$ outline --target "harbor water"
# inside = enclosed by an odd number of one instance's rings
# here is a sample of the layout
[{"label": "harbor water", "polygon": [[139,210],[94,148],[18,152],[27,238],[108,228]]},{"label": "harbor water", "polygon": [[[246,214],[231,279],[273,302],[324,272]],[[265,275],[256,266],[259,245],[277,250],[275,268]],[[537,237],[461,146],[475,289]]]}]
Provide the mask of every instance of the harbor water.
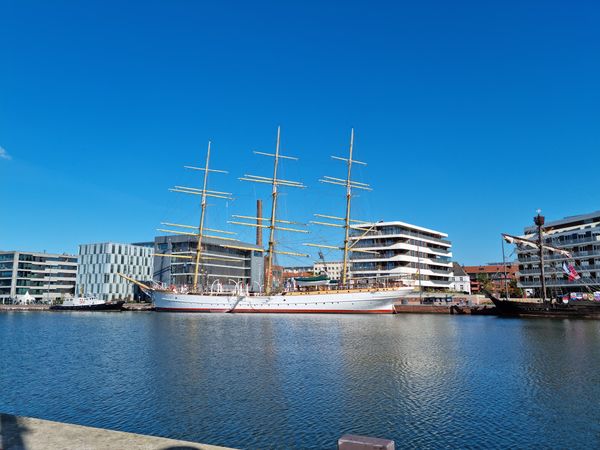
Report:
[{"label": "harbor water", "polygon": [[239,448],[334,448],[340,435],[351,433],[394,439],[398,448],[482,447],[487,448],[600,448],[600,321],[524,319],[438,315],[267,315],[152,313],[13,312],[0,314],[0,412]]}]

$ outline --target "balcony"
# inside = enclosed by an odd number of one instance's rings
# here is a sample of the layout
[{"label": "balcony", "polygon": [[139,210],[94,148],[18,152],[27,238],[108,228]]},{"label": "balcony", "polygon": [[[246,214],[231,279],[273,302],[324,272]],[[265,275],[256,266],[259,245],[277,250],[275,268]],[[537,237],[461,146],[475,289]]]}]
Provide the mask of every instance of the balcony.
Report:
[{"label": "balcony", "polygon": [[[550,240],[546,239],[545,244],[557,247],[562,249],[569,250],[569,248],[578,245],[587,244],[600,243],[600,235],[593,235],[575,239],[571,239],[557,240],[559,239]],[[523,248],[517,251],[520,253],[528,254],[529,253],[537,253],[538,249],[526,247],[528,248]]]},{"label": "balcony", "polygon": [[400,228],[391,232],[385,232],[378,230],[374,230],[369,232],[365,234],[359,232],[350,235],[350,240],[359,240],[377,238],[381,239],[386,238],[388,239],[393,237],[396,242],[399,236],[413,238],[421,240],[425,240],[437,243],[447,246],[451,246],[451,242],[446,240],[416,233],[408,231]]},{"label": "balcony", "polygon": [[[590,265],[578,265],[575,269],[579,272],[587,272],[591,271],[600,270],[600,264],[594,264]],[[540,274],[540,268],[527,269],[519,270],[516,275],[521,275]],[[545,266],[545,272],[548,276],[548,274],[560,273],[564,273],[563,268]]]},{"label": "balcony", "polygon": [[[573,252],[572,257],[573,259],[593,257],[600,259],[600,249],[595,251],[589,251]],[[525,255],[521,253],[518,256],[518,261],[523,263],[534,262],[539,262],[539,257],[531,255]],[[544,254],[544,261],[553,261],[568,260],[572,258],[562,255],[552,255]]]}]

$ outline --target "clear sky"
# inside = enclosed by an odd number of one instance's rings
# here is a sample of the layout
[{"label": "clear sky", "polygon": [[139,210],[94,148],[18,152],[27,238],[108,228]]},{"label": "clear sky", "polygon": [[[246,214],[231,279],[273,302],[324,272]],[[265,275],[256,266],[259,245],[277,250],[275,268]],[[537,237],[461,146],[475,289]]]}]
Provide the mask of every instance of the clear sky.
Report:
[{"label": "clear sky", "polygon": [[[197,222],[196,199],[166,191],[175,184],[199,186],[198,173],[183,170],[185,164],[202,165],[208,140],[212,138],[214,167],[230,170],[230,175],[213,175],[211,187],[235,193],[234,202],[212,201],[208,226],[235,229],[224,222],[233,214],[253,215],[256,198],[269,199],[269,188],[236,180],[245,173],[270,176],[270,161],[252,154],[252,150],[273,151],[277,124],[282,126],[283,151],[300,157],[300,161],[282,163],[282,175],[309,185],[303,192],[284,190],[280,215],[306,222],[313,212],[342,214],[343,191],[317,183],[320,175],[344,176],[344,166],[328,157],[346,153],[351,126],[356,129],[355,156],[370,164],[356,172],[357,180],[371,183],[374,190],[356,197],[354,218],[370,220],[400,220],[449,233],[456,260],[466,265],[501,260],[499,232],[521,233],[539,207],[550,220],[600,209],[598,179],[600,155],[600,3],[591,1],[316,1],[280,2],[180,1],[56,1],[0,0],[0,248],[75,253],[79,243],[108,241],[125,242],[152,240],[161,221]],[[291,247],[300,242],[336,240],[320,229],[312,236],[280,236]],[[253,230],[243,228],[240,237],[251,239]],[[301,264],[310,260],[297,258],[286,263]]]}]

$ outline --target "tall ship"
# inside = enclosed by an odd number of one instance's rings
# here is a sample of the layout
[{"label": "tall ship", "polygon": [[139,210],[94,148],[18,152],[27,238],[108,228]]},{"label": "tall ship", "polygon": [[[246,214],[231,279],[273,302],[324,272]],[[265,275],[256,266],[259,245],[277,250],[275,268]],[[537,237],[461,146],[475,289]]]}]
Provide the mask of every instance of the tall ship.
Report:
[{"label": "tall ship", "polygon": [[[412,292],[413,288],[396,279],[379,280],[375,283],[361,286],[351,279],[349,268],[349,252],[369,251],[354,248],[349,235],[351,229],[361,229],[360,222],[350,219],[352,195],[354,189],[370,190],[367,184],[353,181],[351,177],[353,164],[366,164],[353,159],[354,129],[351,133],[348,158],[331,157],[346,164],[346,178],[325,177],[319,181],[327,184],[345,187],[346,210],[344,218],[315,213],[317,217],[338,220],[343,223],[332,223],[313,221],[314,224],[337,227],[344,230],[343,247],[304,242],[305,246],[343,250],[343,262],[340,280],[335,282],[318,277],[313,280],[301,280],[292,287],[283,288],[282,283],[274,283],[275,255],[279,254],[306,257],[310,255],[288,251],[278,250],[274,232],[286,232],[307,233],[309,231],[292,227],[298,223],[276,217],[279,187],[304,188],[302,183],[279,178],[281,160],[298,160],[280,153],[281,131],[278,127],[275,153],[253,152],[262,156],[273,158],[273,172],[272,177],[245,175],[240,180],[271,185],[271,218],[240,216],[233,217],[256,220],[256,224],[232,220],[232,224],[256,227],[260,230],[268,231],[269,239],[265,259],[264,283],[259,292],[252,292],[247,284],[237,283],[227,292],[219,285],[198,282],[201,264],[214,256],[203,254],[203,238],[208,236],[205,231],[225,233],[225,231],[205,228],[207,198],[229,198],[230,193],[208,190],[207,183],[209,173],[226,172],[210,168],[211,143],[209,143],[204,167],[193,167],[203,172],[202,188],[177,187],[176,191],[201,196],[199,226],[179,225],[189,230],[175,233],[194,235],[197,242],[194,256],[167,254],[155,254],[160,257],[193,258],[195,264],[192,287],[166,287],[157,285],[150,287],[124,276],[150,295],[156,311],[263,313],[394,313],[393,304]],[[222,247],[245,249],[234,242]],[[364,234],[372,229],[365,226]]]},{"label": "tall ship", "polygon": [[[551,258],[559,258],[564,261],[562,265],[563,270],[569,281],[578,280],[580,276],[575,267],[575,261],[570,251],[549,244],[545,229],[545,217],[539,213],[533,218],[538,234],[529,238],[520,237],[507,234],[501,234],[504,241],[522,248],[531,248],[537,253],[539,262],[541,287],[540,289],[540,301],[521,301],[508,298],[508,288],[504,298],[489,292],[485,292],[495,305],[499,315],[508,316],[531,317],[578,318],[589,318],[600,319],[600,292],[591,292],[579,295],[574,293],[558,295],[553,297],[547,296],[546,279],[546,253],[552,254]],[[597,286],[596,283],[589,286]]]}]

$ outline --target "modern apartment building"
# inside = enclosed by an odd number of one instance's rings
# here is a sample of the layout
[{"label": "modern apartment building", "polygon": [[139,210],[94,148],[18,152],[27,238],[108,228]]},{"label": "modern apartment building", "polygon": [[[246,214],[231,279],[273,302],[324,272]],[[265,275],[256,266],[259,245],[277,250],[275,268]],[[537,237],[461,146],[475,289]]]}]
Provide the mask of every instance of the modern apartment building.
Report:
[{"label": "modern apartment building", "polygon": [[[545,224],[545,242],[550,245],[567,250],[573,254],[571,258],[561,254],[548,252],[544,253],[546,285],[549,295],[571,292],[585,292],[589,290],[600,291],[600,210],[592,213],[568,217]],[[534,291],[534,295],[539,296],[541,287],[541,273],[537,249],[525,248],[517,248],[519,287]],[[570,282],[562,267],[564,262],[574,267],[582,278]],[[525,238],[534,239],[538,228],[531,226],[524,229]]]},{"label": "modern apartment building", "polygon": [[[225,288],[233,287],[235,283],[243,283],[249,285],[250,291],[261,291],[264,281],[264,264],[263,249],[257,245],[243,242],[204,237],[202,241],[202,253],[204,257],[199,268],[199,284],[209,288],[220,283]],[[157,236],[154,241],[155,253],[192,257],[187,259],[172,257],[156,256],[154,262],[154,280],[169,285],[183,286],[181,285],[193,286],[197,238],[193,236],[181,235],[173,236]]]},{"label": "modern apartment building", "polygon": [[79,251],[76,291],[78,295],[89,295],[99,299],[108,301],[113,300],[140,300],[144,297],[134,285],[121,277],[119,273],[140,281],[151,281],[153,270],[153,248],[128,244],[109,243],[80,244]]},{"label": "modern apartment building", "polygon": [[380,279],[401,280],[416,287],[421,287],[425,290],[437,291],[450,289],[452,284],[451,244],[446,233],[398,221],[387,222],[369,223],[352,226],[350,239],[353,249],[365,250],[370,253],[352,251],[350,256],[351,264],[351,274],[354,279],[363,278],[370,281]]},{"label": "modern apartment building", "polygon": [[28,294],[37,302],[49,303],[73,295],[75,291],[75,282],[77,267],[77,256],[65,254],[55,254],[32,252],[8,251],[0,251],[0,304],[7,303],[15,303]]}]

